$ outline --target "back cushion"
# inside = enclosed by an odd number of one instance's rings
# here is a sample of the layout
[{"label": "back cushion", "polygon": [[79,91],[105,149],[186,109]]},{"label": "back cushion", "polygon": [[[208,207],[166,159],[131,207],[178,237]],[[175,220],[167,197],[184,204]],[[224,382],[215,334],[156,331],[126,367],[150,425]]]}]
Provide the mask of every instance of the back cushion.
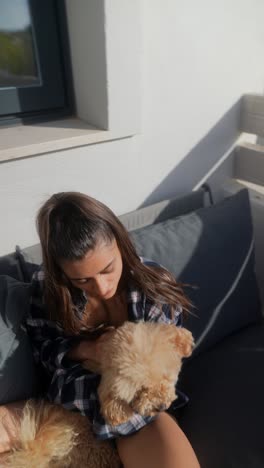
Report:
[{"label": "back cushion", "polygon": [[196,288],[189,288],[185,291],[193,303],[194,307],[184,325],[193,332],[196,342],[196,347],[194,355],[208,348],[229,334],[261,318],[261,310],[254,268],[254,248],[253,233],[249,201],[247,190],[243,190],[235,195],[213,206],[201,209],[187,215],[175,218],[131,232],[131,237],[139,254],[160,263],[173,273],[178,280],[191,285]]},{"label": "back cushion", "polygon": [[0,257],[0,275],[7,275],[12,277],[18,280],[23,281],[23,272],[21,268],[21,264],[16,251],[14,253]]},{"label": "back cushion", "polygon": [[25,331],[21,327],[21,323],[24,316],[28,311],[30,294],[30,285],[17,281],[13,278],[2,275],[0,277],[0,404],[4,404],[13,401],[29,398],[36,395],[37,390],[36,373],[31,347]]},{"label": "back cushion", "polygon": [[119,219],[128,231],[132,231],[150,225],[165,221],[166,219],[177,216],[181,216],[204,206],[205,202],[205,191],[201,189],[189,193],[183,196],[179,196],[171,199],[161,201],[119,216]]}]

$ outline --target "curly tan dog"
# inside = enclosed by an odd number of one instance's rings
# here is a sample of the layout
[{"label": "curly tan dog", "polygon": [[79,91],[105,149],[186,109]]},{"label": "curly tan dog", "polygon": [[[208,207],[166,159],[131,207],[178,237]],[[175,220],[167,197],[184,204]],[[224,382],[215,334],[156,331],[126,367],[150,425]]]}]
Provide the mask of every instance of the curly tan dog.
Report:
[{"label": "curly tan dog", "polygon": [[13,452],[7,457],[3,466],[13,468],[74,468],[78,467],[82,468],[86,467],[97,468],[120,468],[120,461],[117,452],[109,442],[96,440],[93,434],[88,418],[77,413],[71,412],[58,405],[54,405],[43,402],[38,403],[32,401],[27,403],[23,411],[19,435],[13,449]]},{"label": "curly tan dog", "polygon": [[188,330],[169,324],[146,322],[133,323],[127,321],[113,335],[103,348],[101,359],[101,372],[102,376],[98,391],[102,415],[109,424],[117,425],[127,421],[136,411],[143,416],[153,416],[159,412],[168,408],[177,397],[175,393],[175,387],[181,367],[183,357],[187,357],[191,355],[194,343],[192,335]]}]

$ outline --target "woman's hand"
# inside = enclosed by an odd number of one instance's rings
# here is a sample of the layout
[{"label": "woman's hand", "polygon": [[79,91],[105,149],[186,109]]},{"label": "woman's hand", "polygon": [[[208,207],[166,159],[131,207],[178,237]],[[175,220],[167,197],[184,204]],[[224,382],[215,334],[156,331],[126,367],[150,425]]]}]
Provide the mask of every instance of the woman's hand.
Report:
[{"label": "woman's hand", "polygon": [[87,358],[82,362],[82,366],[86,369],[93,372],[101,374],[101,355],[102,345],[108,341],[114,333],[115,329],[114,327],[109,327],[102,335],[93,342],[94,346],[92,352],[93,350],[93,354],[91,354],[91,347],[87,354]]},{"label": "woman's hand", "polygon": [[101,358],[100,353],[102,348],[102,344],[108,340],[116,328],[112,327],[108,327],[100,337],[95,340],[90,340],[85,338],[68,352],[67,357],[72,360],[79,362],[83,365],[83,367],[93,372],[100,373],[100,366]]},{"label": "woman's hand", "polygon": [[109,327],[102,335],[95,340],[97,351],[97,352],[99,355],[102,348],[102,344],[103,344],[109,340],[113,335],[115,331],[115,328],[113,327]]},{"label": "woman's hand", "polygon": [[93,356],[95,354],[96,342],[94,341],[89,341],[86,339],[82,339],[79,343],[72,348],[71,349],[67,354],[67,358],[68,358],[74,361],[81,362],[86,360]]}]

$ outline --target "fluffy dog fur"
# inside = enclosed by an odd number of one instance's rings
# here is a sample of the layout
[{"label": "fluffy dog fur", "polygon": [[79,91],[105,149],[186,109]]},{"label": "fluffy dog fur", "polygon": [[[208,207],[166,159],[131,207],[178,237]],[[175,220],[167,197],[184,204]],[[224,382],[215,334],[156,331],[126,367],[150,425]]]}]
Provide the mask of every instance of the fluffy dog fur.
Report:
[{"label": "fluffy dog fur", "polygon": [[191,333],[186,329],[167,324],[147,322],[132,323],[127,322],[117,330],[109,341],[103,346],[101,362],[101,380],[98,391],[102,415],[109,424],[117,425],[127,421],[136,411],[143,416],[153,416],[162,410],[166,410],[176,398],[175,387],[181,367],[182,358],[190,356],[193,346],[193,338]]},{"label": "fluffy dog fur", "polygon": [[[98,391],[102,415],[109,424],[116,425],[126,421],[136,412],[144,416],[153,415],[168,408],[175,399],[175,387],[181,367],[182,358],[190,355],[193,347],[193,337],[188,330],[171,325],[159,323],[141,322],[137,323],[125,322],[123,326],[117,329],[102,345],[101,365],[100,372],[102,376]],[[117,453],[109,442],[103,442],[96,440],[92,433],[91,426],[87,418],[75,413],[67,411],[60,406],[44,403],[39,406],[33,405],[26,405],[22,419],[19,440],[5,465],[14,468],[49,468],[72,468],[77,466],[91,468],[119,468],[120,462]]]},{"label": "fluffy dog fur", "polygon": [[52,405],[45,402],[38,403],[33,401],[28,403],[23,411],[18,440],[9,456],[5,460],[4,467],[19,468],[120,468],[120,461],[117,452],[109,442],[105,441],[98,441],[93,435],[88,418],[76,413],[66,410],[62,407],[57,405]]}]

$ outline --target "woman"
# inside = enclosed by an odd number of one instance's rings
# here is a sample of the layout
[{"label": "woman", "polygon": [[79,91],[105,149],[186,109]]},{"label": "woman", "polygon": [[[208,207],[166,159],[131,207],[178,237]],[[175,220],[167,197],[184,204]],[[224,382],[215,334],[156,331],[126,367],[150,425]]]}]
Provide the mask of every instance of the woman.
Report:
[{"label": "woman", "polygon": [[[175,421],[165,411],[154,418],[144,418],[136,414],[126,423],[114,428],[103,421],[96,392],[100,377],[84,368],[88,361],[95,367],[100,360],[100,344],[106,339],[113,328],[121,325],[127,320],[163,321],[180,325],[182,310],[188,309],[188,301],[170,273],[154,263],[139,258],[124,227],[110,209],[94,199],[83,194],[72,192],[55,194],[43,205],[38,214],[37,223],[43,257],[43,266],[33,279],[34,291],[32,299],[31,315],[27,320],[26,326],[33,344],[36,361],[45,368],[48,379],[47,398],[71,410],[78,410],[92,420],[94,433],[101,439],[115,439],[121,460],[125,468],[157,467],[170,468],[195,468],[199,466],[191,445]],[[87,340],[87,334],[97,339]]]}]

